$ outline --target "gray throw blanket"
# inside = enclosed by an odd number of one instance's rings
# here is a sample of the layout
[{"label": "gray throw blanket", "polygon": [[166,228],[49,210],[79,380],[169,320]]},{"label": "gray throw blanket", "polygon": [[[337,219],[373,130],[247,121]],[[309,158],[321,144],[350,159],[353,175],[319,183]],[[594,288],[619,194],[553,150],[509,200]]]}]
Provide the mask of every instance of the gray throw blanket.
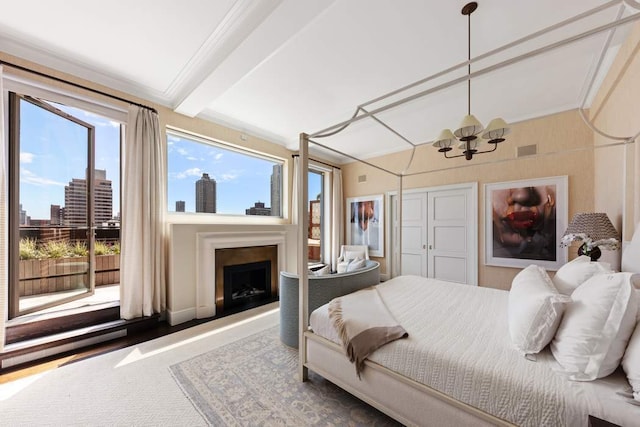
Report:
[{"label": "gray throw blanket", "polygon": [[347,356],[351,362],[355,363],[356,373],[360,379],[360,374],[364,368],[364,360],[374,351],[385,344],[400,338],[408,337],[408,333],[396,321],[388,310],[374,286],[332,300],[329,305],[329,318],[338,332]]}]

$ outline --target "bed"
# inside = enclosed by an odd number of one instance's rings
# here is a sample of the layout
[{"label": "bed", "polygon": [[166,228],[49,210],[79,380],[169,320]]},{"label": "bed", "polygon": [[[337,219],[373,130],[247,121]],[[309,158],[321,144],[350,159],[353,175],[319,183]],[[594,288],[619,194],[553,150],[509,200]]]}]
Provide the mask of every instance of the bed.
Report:
[{"label": "bed", "polygon": [[[340,338],[329,317],[329,303],[311,312],[309,330],[304,333],[304,366],[312,370],[406,425],[460,425],[588,426],[590,416],[622,426],[640,425],[640,403],[620,393],[630,388],[625,372],[619,367],[610,375],[594,381],[570,381],[547,346],[531,360],[515,349],[508,328],[509,291],[478,287],[415,276],[398,276],[375,287],[389,311],[408,333],[408,338],[395,340],[381,347],[368,357],[360,380],[344,352]],[[637,272],[640,267],[640,227],[636,227],[635,236],[623,255],[623,269]],[[638,316],[634,310],[633,321],[635,326]]]}]

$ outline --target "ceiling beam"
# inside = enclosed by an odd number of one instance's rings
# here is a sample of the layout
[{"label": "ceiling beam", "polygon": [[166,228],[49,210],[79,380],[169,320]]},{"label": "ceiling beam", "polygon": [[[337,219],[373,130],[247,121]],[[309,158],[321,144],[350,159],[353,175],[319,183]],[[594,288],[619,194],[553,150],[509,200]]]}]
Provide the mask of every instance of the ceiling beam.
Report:
[{"label": "ceiling beam", "polygon": [[[176,112],[193,117],[205,110],[210,104],[277,52],[332,4],[336,0],[317,2],[302,2],[295,0],[263,2],[270,5],[248,10],[243,19],[236,19],[235,24],[224,30],[224,39],[218,44],[219,48],[211,51],[208,66],[199,73],[199,77],[179,99],[174,108]],[[264,4],[260,1],[253,4]]]}]

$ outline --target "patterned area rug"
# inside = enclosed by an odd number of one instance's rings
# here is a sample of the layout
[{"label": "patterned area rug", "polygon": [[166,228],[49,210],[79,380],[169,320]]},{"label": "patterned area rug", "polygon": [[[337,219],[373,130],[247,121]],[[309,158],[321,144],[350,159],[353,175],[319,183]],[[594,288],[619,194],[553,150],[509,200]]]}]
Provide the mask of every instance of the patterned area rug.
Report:
[{"label": "patterned area rug", "polygon": [[313,425],[330,426],[395,426],[400,425],[385,415],[310,371],[309,381],[302,383],[297,380],[298,351],[280,343],[276,327],[174,365],[169,368],[180,387],[210,425],[219,426],[309,426]]}]

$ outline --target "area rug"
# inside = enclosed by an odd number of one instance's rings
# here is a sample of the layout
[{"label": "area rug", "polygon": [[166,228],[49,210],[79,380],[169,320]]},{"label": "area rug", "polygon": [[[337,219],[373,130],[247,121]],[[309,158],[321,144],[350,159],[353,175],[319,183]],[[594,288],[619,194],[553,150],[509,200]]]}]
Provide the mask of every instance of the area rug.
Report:
[{"label": "area rug", "polygon": [[277,326],[262,332],[171,366],[171,373],[186,395],[208,423],[217,426],[398,426],[395,421],[316,374],[309,372],[309,381],[303,383],[297,380],[298,351],[280,343]]}]

